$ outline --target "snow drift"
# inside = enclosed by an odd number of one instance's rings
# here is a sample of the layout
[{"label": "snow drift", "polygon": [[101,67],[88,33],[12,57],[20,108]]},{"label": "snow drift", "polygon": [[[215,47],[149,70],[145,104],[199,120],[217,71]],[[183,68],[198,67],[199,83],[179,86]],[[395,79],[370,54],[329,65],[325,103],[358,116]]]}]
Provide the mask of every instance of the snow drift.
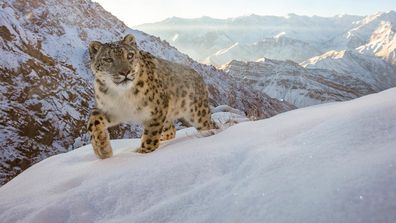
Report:
[{"label": "snow drift", "polygon": [[0,218],[2,222],[218,222],[393,222],[396,218],[396,105],[396,87],[383,92],[346,102],[333,103],[295,110],[264,120],[237,124],[213,136],[202,138],[195,137],[191,129],[179,131],[177,139],[163,143],[158,151],[145,155],[132,152],[138,145],[138,139],[113,141],[114,157],[104,160],[96,159],[89,145],[70,152],[51,157],[33,166],[0,188]]}]

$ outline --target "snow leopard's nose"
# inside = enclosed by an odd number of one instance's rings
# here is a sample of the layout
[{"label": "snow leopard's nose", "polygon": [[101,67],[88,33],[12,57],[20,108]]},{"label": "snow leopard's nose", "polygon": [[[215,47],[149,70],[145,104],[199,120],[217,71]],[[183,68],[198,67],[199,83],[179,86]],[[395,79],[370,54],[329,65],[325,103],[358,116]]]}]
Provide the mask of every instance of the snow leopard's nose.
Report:
[{"label": "snow leopard's nose", "polygon": [[126,70],[124,71],[120,71],[119,74],[126,77],[129,73],[130,75],[130,70]]}]

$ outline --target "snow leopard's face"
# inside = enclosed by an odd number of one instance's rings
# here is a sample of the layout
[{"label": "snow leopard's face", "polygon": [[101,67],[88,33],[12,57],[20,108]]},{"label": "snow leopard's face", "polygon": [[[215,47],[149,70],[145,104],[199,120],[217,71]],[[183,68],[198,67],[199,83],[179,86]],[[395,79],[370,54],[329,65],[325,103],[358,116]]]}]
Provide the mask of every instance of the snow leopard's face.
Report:
[{"label": "snow leopard's face", "polygon": [[120,85],[125,86],[130,84],[134,80],[139,68],[138,60],[139,56],[139,51],[137,48],[135,40],[132,35],[127,35],[124,39],[118,42],[101,44],[103,43],[95,41],[90,43],[89,47],[89,51],[91,59],[91,68],[97,79],[101,80],[105,83],[110,81],[116,85]]}]

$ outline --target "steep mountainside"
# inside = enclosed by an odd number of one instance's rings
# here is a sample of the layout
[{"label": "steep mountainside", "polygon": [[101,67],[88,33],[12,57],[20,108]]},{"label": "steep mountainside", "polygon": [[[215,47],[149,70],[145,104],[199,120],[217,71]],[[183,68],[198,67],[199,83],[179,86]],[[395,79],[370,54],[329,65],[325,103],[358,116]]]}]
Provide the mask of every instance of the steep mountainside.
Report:
[{"label": "steep mountainside", "polygon": [[316,104],[335,101],[344,101],[364,95],[376,92],[376,88],[365,81],[352,75],[341,73],[334,71],[322,69],[307,69],[292,61],[280,61],[268,59],[262,59],[256,62],[250,62],[232,61],[221,68],[231,76],[238,79],[242,82],[249,84],[255,89],[259,90],[272,97],[284,100],[298,107],[303,107]]},{"label": "steep mountainside", "polygon": [[[190,66],[202,74],[209,87],[212,106],[226,104],[244,111],[247,115],[261,118],[268,117],[293,108],[294,107],[250,89],[249,86],[238,83],[228,76],[212,67],[199,64],[158,38],[130,29],[96,3],[86,0],[72,0],[68,1],[52,0],[6,0],[0,2],[0,104],[0,186],[34,163],[49,156],[70,150],[88,143],[88,136],[86,132],[85,123],[90,110],[94,106],[92,85],[93,77],[88,68],[87,44],[92,40],[109,41],[117,40],[127,33],[135,34],[140,48],[162,58]],[[112,129],[112,138],[132,137],[139,134],[139,128],[124,127]]]}]

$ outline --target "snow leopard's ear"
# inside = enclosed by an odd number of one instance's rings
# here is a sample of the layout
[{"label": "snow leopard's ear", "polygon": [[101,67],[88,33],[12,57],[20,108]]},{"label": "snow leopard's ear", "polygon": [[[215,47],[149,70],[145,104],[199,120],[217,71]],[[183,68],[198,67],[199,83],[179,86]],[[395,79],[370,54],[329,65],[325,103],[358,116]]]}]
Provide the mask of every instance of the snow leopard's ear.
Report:
[{"label": "snow leopard's ear", "polygon": [[125,36],[121,42],[124,44],[134,47],[136,46],[136,41],[135,37],[131,34],[129,34]]},{"label": "snow leopard's ear", "polygon": [[90,41],[89,48],[89,54],[91,59],[93,59],[98,52],[100,48],[102,45],[103,44],[97,41],[92,41],[91,43]]}]

